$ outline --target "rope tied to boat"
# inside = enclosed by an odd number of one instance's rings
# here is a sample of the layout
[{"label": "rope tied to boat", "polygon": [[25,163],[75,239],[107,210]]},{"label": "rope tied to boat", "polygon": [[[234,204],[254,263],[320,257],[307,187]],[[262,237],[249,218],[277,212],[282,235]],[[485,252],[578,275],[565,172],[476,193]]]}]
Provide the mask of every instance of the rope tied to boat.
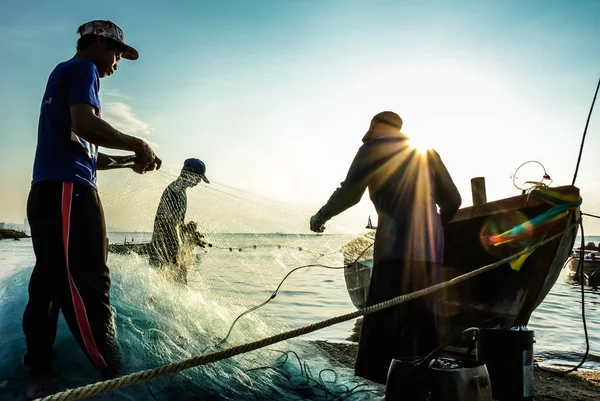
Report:
[{"label": "rope tied to boat", "polygon": [[172,374],[195,367],[215,362],[258,349],[293,338],[301,336],[321,329],[365,315],[369,314],[419,298],[440,290],[453,286],[505,264],[537,249],[557,239],[578,225],[582,218],[579,218],[576,223],[572,224],[562,231],[521,251],[499,261],[482,267],[449,280],[408,294],[404,294],[390,300],[349,313],[325,320],[306,326],[288,331],[256,341],[235,346],[216,352],[197,356],[181,361],[134,373],[110,380],[95,383],[61,392],[45,397],[36,399],[35,401],[71,401],[111,392],[125,387],[144,382],[160,377]]}]

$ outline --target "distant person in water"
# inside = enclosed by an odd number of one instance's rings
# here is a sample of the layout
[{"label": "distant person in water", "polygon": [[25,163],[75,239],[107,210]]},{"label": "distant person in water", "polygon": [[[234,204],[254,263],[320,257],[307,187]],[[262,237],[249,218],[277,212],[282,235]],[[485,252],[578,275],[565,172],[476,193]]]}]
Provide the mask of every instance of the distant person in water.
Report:
[{"label": "distant person in water", "polygon": [[[160,168],[161,162],[147,143],[140,139],[122,133],[102,119],[99,92],[101,79],[116,73],[120,59],[137,60],[138,52],[124,43],[123,31],[111,21],[95,20],[79,26],[76,54],[70,59],[58,64],[49,76],[41,104],[32,182],[27,204],[27,213],[36,260],[29,283],[29,299],[23,315],[23,327],[26,343],[24,362],[30,369],[31,376],[25,397],[29,399],[48,395],[48,386],[52,381],[52,367],[55,356],[54,346],[59,313],[61,312],[77,342],[104,379],[114,378],[120,374],[120,359],[110,301],[111,280],[107,263],[107,245],[105,220],[97,188],[97,170],[131,167],[138,174]],[[100,153],[98,146],[132,152],[127,156],[114,156]]]},{"label": "distant person in water", "polygon": [[206,166],[200,159],[190,158],[185,161],[179,177],[167,187],[163,193],[157,209],[149,255],[150,265],[167,269],[174,279],[180,283],[187,284],[187,266],[181,258],[187,244],[204,247],[206,243],[201,234],[197,232],[197,224],[191,221],[185,225],[185,217],[187,210],[187,197],[186,190],[196,186],[202,181],[210,183],[206,176]]},{"label": "distant person in water", "polygon": [[[461,203],[461,197],[438,153],[433,150],[421,151],[413,147],[408,137],[401,132],[402,120],[396,113],[385,111],[374,116],[350,167],[345,180],[324,205],[310,220],[310,230],[323,233],[325,222],[359,202],[367,188],[378,215],[377,229],[374,244],[374,263],[366,305],[370,306],[425,287],[433,283],[443,262],[444,240],[443,224],[447,223],[453,218]],[[364,316],[359,339],[359,346],[355,369],[357,375],[382,384],[386,383],[388,369],[393,358],[411,356],[425,356],[439,344],[435,317],[432,312],[433,301],[429,298],[387,309]]]}]

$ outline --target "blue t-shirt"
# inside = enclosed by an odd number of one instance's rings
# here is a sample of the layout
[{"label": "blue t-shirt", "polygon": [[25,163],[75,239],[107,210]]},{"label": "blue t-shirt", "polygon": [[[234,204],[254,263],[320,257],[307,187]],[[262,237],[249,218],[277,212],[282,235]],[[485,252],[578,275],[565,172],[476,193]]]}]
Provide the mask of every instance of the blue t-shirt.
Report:
[{"label": "blue t-shirt", "polygon": [[97,116],[101,117],[101,110],[99,98],[99,76],[98,71],[94,63],[88,60],[71,59],[58,65],[50,75],[42,101],[38,129],[38,139],[34,163],[32,184],[42,181],[64,181],[84,184],[96,187],[97,172],[96,167],[98,147],[77,136],[71,129],[70,106],[77,103],[87,103],[95,107]]}]

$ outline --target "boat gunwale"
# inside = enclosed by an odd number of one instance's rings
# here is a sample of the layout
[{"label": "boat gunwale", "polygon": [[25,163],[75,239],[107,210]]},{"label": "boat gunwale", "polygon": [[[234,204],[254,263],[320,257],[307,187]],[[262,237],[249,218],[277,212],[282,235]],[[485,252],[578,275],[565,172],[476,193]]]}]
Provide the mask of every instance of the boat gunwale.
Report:
[{"label": "boat gunwale", "polygon": [[[540,206],[548,203],[541,198],[528,193],[489,202],[479,205],[469,206],[459,209],[454,217],[448,224],[451,224],[487,216],[495,214],[508,212]],[[567,185],[563,186],[548,188],[561,194],[579,194],[579,188],[572,185]]]}]

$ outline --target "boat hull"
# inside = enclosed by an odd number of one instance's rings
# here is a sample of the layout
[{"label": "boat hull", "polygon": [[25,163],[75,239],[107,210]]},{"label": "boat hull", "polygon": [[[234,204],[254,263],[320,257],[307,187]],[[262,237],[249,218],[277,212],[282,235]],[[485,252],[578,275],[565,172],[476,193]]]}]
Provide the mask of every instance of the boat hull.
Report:
[{"label": "boat hull", "polygon": [[346,269],[344,276],[348,293],[353,304],[359,309],[365,308],[373,264],[373,259],[365,259],[354,263],[353,263],[351,267]]},{"label": "boat hull", "polygon": [[[579,208],[574,208],[568,216],[552,225],[544,239],[564,231],[560,237],[537,249],[528,257],[518,271],[511,269],[508,263],[443,291],[434,312],[439,316],[441,334],[448,337],[469,327],[491,328],[495,327],[506,328],[528,324],[531,314],[543,301],[557,280],[566,261],[571,255],[578,228],[575,224],[580,216]],[[482,234],[489,232],[491,227],[501,228],[500,232],[537,216],[548,210],[552,205],[526,195],[522,195],[476,206],[460,209],[455,218],[445,228],[445,259],[440,276],[445,281],[498,261],[524,249],[523,244],[513,243],[491,247],[482,243]],[[346,257],[345,262],[351,265],[345,274],[348,291],[353,304],[358,308],[365,307],[370,277],[367,273],[373,260],[359,259],[355,264],[351,257]],[[576,187],[568,186],[552,189],[564,193],[580,193]]]}]

